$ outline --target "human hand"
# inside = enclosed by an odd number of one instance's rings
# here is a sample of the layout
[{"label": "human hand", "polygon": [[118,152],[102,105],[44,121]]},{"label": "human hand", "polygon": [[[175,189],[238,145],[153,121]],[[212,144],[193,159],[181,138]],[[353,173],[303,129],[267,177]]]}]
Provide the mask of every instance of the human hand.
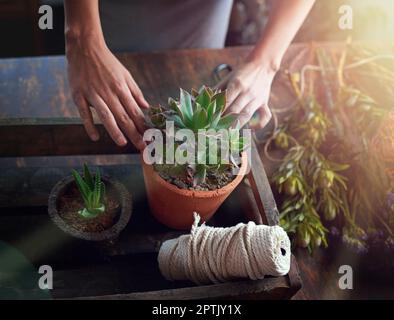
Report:
[{"label": "human hand", "polygon": [[122,146],[127,144],[127,136],[139,151],[144,148],[145,144],[142,138],[144,130],[144,116],[141,108],[150,108],[137,84],[129,72],[110,51],[104,43],[99,41],[76,41],[67,43],[68,76],[74,102],[77,106],[85,128],[90,138],[94,141],[99,140],[99,134],[94,125],[90,107],[94,108],[107,131],[117,145]]},{"label": "human hand", "polygon": [[218,87],[223,89],[227,88],[227,103],[225,112],[238,114],[241,126],[245,125],[251,118],[256,111],[258,114],[258,124],[251,127],[255,128],[263,128],[270,120],[272,116],[271,112],[268,106],[268,102],[270,94],[271,86],[276,71],[265,66],[264,63],[256,62],[252,60],[245,63],[233,71],[224,79],[218,84]]}]

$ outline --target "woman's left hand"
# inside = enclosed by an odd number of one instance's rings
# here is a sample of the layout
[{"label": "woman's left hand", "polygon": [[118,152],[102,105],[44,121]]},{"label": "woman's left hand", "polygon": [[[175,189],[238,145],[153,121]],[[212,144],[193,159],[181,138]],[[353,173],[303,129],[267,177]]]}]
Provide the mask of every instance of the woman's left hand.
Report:
[{"label": "woman's left hand", "polygon": [[232,72],[216,86],[223,89],[227,89],[227,103],[225,112],[226,114],[233,113],[238,114],[241,126],[245,125],[251,118],[256,111],[258,114],[258,123],[251,126],[256,129],[265,127],[271,119],[272,115],[268,105],[269,96],[270,96],[271,85],[276,72],[271,68],[264,66],[264,64],[253,61],[245,63]]}]

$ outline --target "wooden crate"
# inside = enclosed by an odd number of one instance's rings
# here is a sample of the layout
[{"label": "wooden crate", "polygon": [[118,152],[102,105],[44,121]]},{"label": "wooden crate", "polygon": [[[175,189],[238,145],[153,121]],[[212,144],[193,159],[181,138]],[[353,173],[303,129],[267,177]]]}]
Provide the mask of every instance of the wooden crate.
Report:
[{"label": "wooden crate", "polygon": [[[91,142],[78,119],[2,119],[0,123],[0,160],[7,164],[0,173],[0,240],[13,246],[27,257],[36,268],[44,264],[52,266],[54,273],[54,288],[50,293],[53,298],[114,299],[220,299],[224,298],[257,299],[291,298],[302,286],[296,261],[292,255],[290,273],[282,277],[267,277],[259,281],[244,280],[212,285],[197,286],[189,281],[172,282],[165,280],[160,273],[157,261],[157,254],[162,241],[179,236],[182,232],[170,230],[156,222],[149,212],[139,160],[136,150],[130,145],[124,148],[118,147],[113,143],[103,127],[99,126],[101,137],[99,142]],[[130,222],[116,243],[90,243],[68,237],[49,220],[46,205],[49,192],[55,181],[70,173],[70,166],[59,165],[58,156],[65,156],[66,163],[76,166],[82,155],[89,155],[88,162],[97,163],[97,159],[105,159],[105,165],[100,165],[102,171],[120,180],[131,192],[133,200],[133,211]],[[248,183],[242,183],[225,202],[209,224],[217,226],[230,226],[242,221],[252,220],[259,224],[278,225],[278,212],[265,171],[255,146],[253,145],[251,170],[247,177]],[[36,161],[39,165],[33,167],[24,165],[26,157],[46,157]],[[28,296],[35,293],[39,288],[31,286],[26,288],[15,288]],[[123,164],[116,164],[115,158],[122,154]],[[16,166],[9,166],[15,161]]]}]

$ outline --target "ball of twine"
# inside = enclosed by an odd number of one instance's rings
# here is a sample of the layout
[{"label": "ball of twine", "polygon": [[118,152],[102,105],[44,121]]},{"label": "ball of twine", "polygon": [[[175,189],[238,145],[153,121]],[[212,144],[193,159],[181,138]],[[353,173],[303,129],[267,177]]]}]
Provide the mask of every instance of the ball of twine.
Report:
[{"label": "ball of twine", "polygon": [[290,241],[285,231],[279,226],[256,225],[253,221],[246,224],[240,223],[234,227],[224,228],[217,228],[204,225],[198,226],[200,218],[196,213],[191,233],[178,238],[165,241],[161,246],[158,257],[159,268],[164,277],[169,280],[190,280],[198,284],[217,283],[240,278],[261,279],[268,275],[275,276],[281,276],[287,274],[290,268],[291,247]]}]

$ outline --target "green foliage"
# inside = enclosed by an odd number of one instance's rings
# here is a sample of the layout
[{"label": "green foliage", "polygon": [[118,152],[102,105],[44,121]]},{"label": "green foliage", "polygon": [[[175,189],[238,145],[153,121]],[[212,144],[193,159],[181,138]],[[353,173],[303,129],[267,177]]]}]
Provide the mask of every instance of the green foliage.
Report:
[{"label": "green foliage", "polygon": [[[294,74],[289,77],[298,102],[267,142],[267,147],[274,141],[276,147],[282,149],[286,154],[273,177],[273,181],[279,193],[284,196],[280,206],[281,211],[280,222],[286,231],[293,234],[296,245],[307,248],[311,251],[321,245],[327,246],[328,225],[342,235],[341,239],[347,245],[358,252],[366,252],[374,233],[379,233],[386,243],[393,239],[394,219],[385,206],[385,198],[390,187],[384,165],[376,156],[370,146],[380,124],[391,108],[380,104],[362,89],[344,83],[341,67],[335,68],[333,61],[323,52],[318,55],[322,74],[321,82],[325,96],[318,101],[313,93],[319,90],[309,90],[308,94],[302,93],[299,85],[300,77]],[[319,101],[326,101],[324,105]]]},{"label": "green foliage", "polygon": [[[160,122],[153,123],[155,128],[163,128],[165,125],[165,120],[174,121],[177,127],[182,129],[185,128],[190,129],[196,132],[200,129],[213,129],[217,130],[222,129],[229,129],[234,123],[237,117],[233,114],[223,115],[226,102],[226,92],[214,91],[210,88],[203,86],[199,92],[194,91],[194,95],[180,88],[180,95],[179,102],[171,98],[169,98],[167,107],[160,107],[151,111],[150,118],[156,119],[160,118]],[[159,114],[165,117],[159,118]]]},{"label": "green foliage", "polygon": [[347,210],[343,197],[347,188],[347,179],[339,173],[348,168],[348,166],[329,161],[314,147],[308,144],[301,145],[297,144],[289,149],[287,154],[278,170],[274,175],[273,180],[278,187],[278,191],[287,197],[281,205],[281,225],[287,232],[296,234],[296,244],[302,247],[307,247],[310,251],[321,245],[327,246],[326,234],[328,230],[323,225],[318,212],[323,213],[326,220],[331,220],[335,219],[336,215]]},{"label": "green foliage", "polygon": [[[196,149],[196,157],[194,163],[189,163],[182,165],[177,163],[173,166],[179,169],[173,170],[167,165],[155,165],[156,170],[164,170],[171,175],[174,175],[174,171],[180,172],[185,176],[189,176],[193,181],[193,186],[197,186],[204,182],[208,175],[220,172],[225,168],[235,166],[239,163],[230,155],[230,163],[222,159],[221,152],[221,144],[228,144],[230,147],[230,153],[239,155],[247,146],[247,142],[244,137],[240,136],[240,127],[235,114],[225,114],[226,98],[226,92],[203,86],[199,91],[193,90],[189,93],[181,88],[179,101],[169,97],[167,106],[159,106],[150,109],[148,116],[147,122],[150,127],[159,129],[164,131],[166,125],[166,121],[174,121],[175,131],[182,129],[189,129],[194,133],[195,141],[195,145],[186,147],[184,143],[175,143],[175,151],[179,148],[185,153],[188,148]],[[205,139],[200,140],[199,134],[201,134]]]},{"label": "green foliage", "polygon": [[104,202],[105,194],[105,184],[101,180],[101,175],[99,169],[97,168],[94,179],[93,178],[87,165],[84,163],[83,173],[83,177],[75,170],[71,170],[76,184],[86,207],[79,211],[80,215],[85,218],[94,218],[101,214],[105,212],[105,206]]}]

